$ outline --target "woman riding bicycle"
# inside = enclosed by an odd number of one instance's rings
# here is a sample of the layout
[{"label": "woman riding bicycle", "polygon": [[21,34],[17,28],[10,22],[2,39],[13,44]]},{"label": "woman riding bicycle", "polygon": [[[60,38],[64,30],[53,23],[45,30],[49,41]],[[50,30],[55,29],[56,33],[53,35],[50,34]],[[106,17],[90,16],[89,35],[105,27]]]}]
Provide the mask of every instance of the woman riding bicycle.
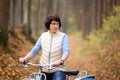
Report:
[{"label": "woman riding bicycle", "polygon": [[[60,17],[55,14],[52,14],[48,15],[46,19],[45,26],[46,27],[48,31],[43,33],[42,34],[39,38],[35,45],[31,50],[25,57],[22,57],[18,60],[23,63],[23,62],[32,58],[41,50],[42,50],[42,54],[40,60],[40,64],[44,64],[42,65],[49,64],[53,64],[55,68],[56,67],[61,68],[61,69],[65,69],[65,64],[63,64],[67,59],[69,56],[69,44],[67,35],[64,33],[59,31],[59,30],[61,26],[61,21]],[[47,80],[66,80],[66,74],[63,72],[55,69],[49,70],[45,68],[44,69],[43,67],[42,72],[46,74]],[[62,64],[64,65],[61,65]]]}]

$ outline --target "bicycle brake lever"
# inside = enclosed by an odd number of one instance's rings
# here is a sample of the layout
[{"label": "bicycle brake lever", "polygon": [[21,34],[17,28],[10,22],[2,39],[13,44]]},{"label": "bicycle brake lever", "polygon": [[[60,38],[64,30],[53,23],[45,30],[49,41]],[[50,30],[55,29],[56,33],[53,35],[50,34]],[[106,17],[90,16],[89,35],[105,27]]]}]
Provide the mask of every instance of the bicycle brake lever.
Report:
[{"label": "bicycle brake lever", "polygon": [[25,68],[28,68],[29,66],[27,64],[22,66]]}]

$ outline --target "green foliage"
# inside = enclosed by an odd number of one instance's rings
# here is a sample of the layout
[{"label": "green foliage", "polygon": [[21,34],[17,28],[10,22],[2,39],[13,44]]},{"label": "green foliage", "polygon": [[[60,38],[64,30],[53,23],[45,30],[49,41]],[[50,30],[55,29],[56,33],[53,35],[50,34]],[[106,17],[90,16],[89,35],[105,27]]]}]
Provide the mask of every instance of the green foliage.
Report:
[{"label": "green foliage", "polygon": [[33,45],[34,44],[36,43],[36,39],[32,37],[31,36],[30,41]]},{"label": "green foliage", "polygon": [[107,19],[103,20],[103,24],[102,29],[100,29],[97,31],[95,31],[93,30],[88,37],[88,40],[83,47],[80,53],[85,53],[83,54],[87,53],[91,53],[98,50],[99,48],[100,50],[100,47],[109,42],[112,38],[113,35],[114,37],[115,33],[120,32],[120,7],[115,7],[114,11],[115,13],[115,15],[110,15],[112,16],[107,17]]},{"label": "green foliage", "polygon": [[115,32],[119,32],[120,30],[120,7],[118,6],[119,7],[115,7],[114,10],[115,15],[113,15],[109,16],[106,20],[104,20],[103,28],[103,32],[111,35],[111,34]]},{"label": "green foliage", "polygon": [[34,11],[37,11],[37,6],[33,5],[32,5],[31,9]]},{"label": "green foliage", "polygon": [[74,35],[79,38],[82,38],[82,32],[78,31],[76,31],[75,33],[74,31]]},{"label": "green foliage", "polygon": [[74,16],[70,16],[67,20],[67,33],[74,34],[72,33],[78,32],[77,25],[76,26],[75,16],[73,15]]}]

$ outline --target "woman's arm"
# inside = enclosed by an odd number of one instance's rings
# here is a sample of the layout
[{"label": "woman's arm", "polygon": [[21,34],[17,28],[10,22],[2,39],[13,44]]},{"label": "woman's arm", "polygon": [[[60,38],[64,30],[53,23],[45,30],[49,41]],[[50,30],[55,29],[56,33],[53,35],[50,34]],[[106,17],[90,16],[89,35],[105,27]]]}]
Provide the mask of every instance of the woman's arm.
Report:
[{"label": "woman's arm", "polygon": [[28,60],[34,57],[39,51],[41,47],[41,37],[40,37],[33,48],[31,50],[28,54],[24,57],[19,58],[19,62],[23,63],[25,60]]},{"label": "woman's arm", "polygon": [[61,62],[63,63],[68,59],[69,55],[69,44],[68,39],[66,34],[63,38],[62,46],[62,50],[63,54],[61,58],[53,63],[55,67],[56,65],[56,67],[59,66],[60,66]]},{"label": "woman's arm", "polygon": [[69,56],[70,51],[69,47],[69,43],[67,35],[66,34],[63,38],[62,48],[63,54],[62,58],[60,59],[66,61]]}]

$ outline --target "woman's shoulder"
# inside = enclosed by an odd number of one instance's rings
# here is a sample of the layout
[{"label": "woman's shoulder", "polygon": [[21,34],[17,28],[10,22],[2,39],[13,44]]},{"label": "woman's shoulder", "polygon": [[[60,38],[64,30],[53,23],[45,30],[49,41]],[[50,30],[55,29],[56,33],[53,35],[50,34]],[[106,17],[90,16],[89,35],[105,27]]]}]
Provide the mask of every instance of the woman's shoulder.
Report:
[{"label": "woman's shoulder", "polygon": [[48,32],[44,32],[40,35],[42,36],[48,34]]},{"label": "woman's shoulder", "polygon": [[68,37],[67,34],[63,32],[59,32],[59,36],[60,34],[63,38]]},{"label": "woman's shoulder", "polygon": [[67,34],[63,32],[60,32],[61,35],[66,36],[67,36]]}]

